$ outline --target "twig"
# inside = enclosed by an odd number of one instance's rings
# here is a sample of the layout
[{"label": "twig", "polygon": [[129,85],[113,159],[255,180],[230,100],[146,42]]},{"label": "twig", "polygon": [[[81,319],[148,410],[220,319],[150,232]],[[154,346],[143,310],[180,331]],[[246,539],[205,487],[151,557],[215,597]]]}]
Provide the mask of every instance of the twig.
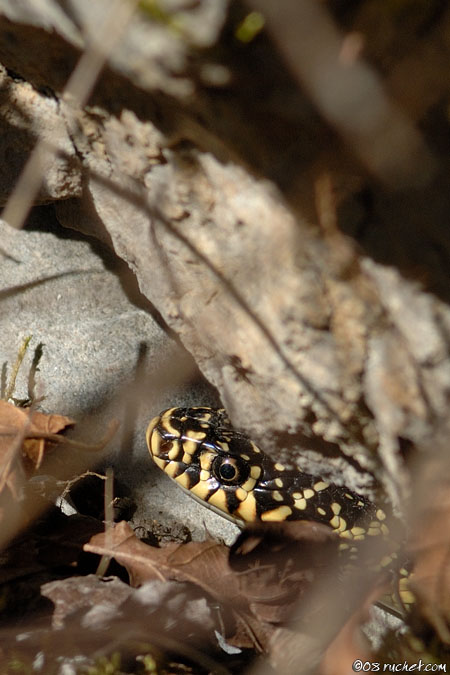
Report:
[{"label": "twig", "polygon": [[[108,467],[106,471],[106,475],[104,495],[105,532],[105,542],[107,547],[111,548],[111,537],[114,519],[113,504],[114,492],[113,471],[112,467]],[[104,576],[107,570],[111,560],[111,556],[103,555],[96,570],[96,575],[100,577]]]},{"label": "twig", "polygon": [[[137,0],[115,0],[109,10],[106,18],[100,28],[95,40],[84,51],[65,88],[62,97],[80,107],[85,104],[106,61],[125,30],[136,8]],[[3,211],[2,218],[13,227],[20,228],[24,222],[42,183],[44,165],[54,156],[48,154],[44,142],[38,140]]]}]

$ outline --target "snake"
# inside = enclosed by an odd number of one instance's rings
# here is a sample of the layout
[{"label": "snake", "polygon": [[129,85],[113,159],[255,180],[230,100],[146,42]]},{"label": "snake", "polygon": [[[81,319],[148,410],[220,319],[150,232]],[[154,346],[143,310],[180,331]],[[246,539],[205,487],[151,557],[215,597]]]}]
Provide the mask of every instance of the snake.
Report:
[{"label": "snake", "polygon": [[[245,523],[307,520],[322,523],[332,528],[341,539],[340,550],[348,550],[351,558],[357,558],[358,543],[369,537],[388,537],[389,530],[386,512],[367,498],[345,487],[327,481],[319,476],[288,467],[274,460],[249,438],[234,428],[224,408],[198,407],[172,407],[162,412],[151,420],[146,430],[146,441],[152,459],[160,469],[196,500],[242,527]],[[413,600],[406,573],[400,578],[398,591],[403,605],[411,604]],[[396,553],[380,560],[380,567],[387,567]]]}]

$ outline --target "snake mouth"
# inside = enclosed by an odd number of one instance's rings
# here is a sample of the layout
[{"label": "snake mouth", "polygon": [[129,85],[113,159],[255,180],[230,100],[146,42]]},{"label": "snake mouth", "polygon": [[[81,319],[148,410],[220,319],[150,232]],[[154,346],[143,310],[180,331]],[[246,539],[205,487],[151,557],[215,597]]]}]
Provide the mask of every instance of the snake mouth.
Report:
[{"label": "snake mouth", "polygon": [[214,513],[219,516],[227,520],[235,525],[241,529],[245,528],[247,524],[245,520],[239,517],[235,514],[230,513],[222,508],[216,506],[212,503],[194,494],[190,489],[186,488],[177,481],[176,481],[179,486],[183,491],[186,494],[192,499],[193,499],[204,508],[206,508]]}]

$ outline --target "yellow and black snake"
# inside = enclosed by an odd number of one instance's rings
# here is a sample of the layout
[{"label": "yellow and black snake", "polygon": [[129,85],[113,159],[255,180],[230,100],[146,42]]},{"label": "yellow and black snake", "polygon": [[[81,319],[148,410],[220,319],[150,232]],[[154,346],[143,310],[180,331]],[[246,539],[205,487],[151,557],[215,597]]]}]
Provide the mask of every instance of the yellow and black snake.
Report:
[{"label": "yellow and black snake", "polygon": [[[354,551],[352,542],[357,542],[373,536],[387,537],[389,533],[385,512],[366,498],[344,487],[338,486],[311,474],[289,469],[269,457],[251,440],[233,428],[225,410],[206,407],[174,407],[163,412],[149,423],[146,436],[148,447],[154,462],[192,496],[221,514],[239,523],[262,521],[311,520],[327,524],[344,540],[339,548]],[[399,589],[403,604],[413,602],[410,591],[400,583]]]}]

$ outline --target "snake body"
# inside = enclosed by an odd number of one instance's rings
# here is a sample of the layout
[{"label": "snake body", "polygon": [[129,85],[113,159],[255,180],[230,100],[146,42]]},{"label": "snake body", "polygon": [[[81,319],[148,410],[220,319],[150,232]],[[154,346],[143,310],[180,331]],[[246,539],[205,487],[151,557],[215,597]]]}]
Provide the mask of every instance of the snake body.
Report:
[{"label": "snake body", "polygon": [[[173,407],[154,417],[148,426],[146,435],[149,451],[157,466],[200,502],[241,525],[246,522],[265,521],[308,520],[323,523],[333,529],[341,538],[340,551],[346,551],[350,561],[358,559],[358,542],[370,537],[380,536],[391,546],[385,512],[366,498],[346,488],[328,482],[317,476],[296,470],[290,470],[281,463],[275,462],[247,437],[233,428],[225,410],[205,407]],[[396,613],[398,608],[404,610],[415,602],[409,585],[410,573],[404,565],[397,569],[397,585],[386,607]],[[372,569],[390,567],[397,558],[395,541],[390,553],[375,561]]]},{"label": "snake body", "polygon": [[192,496],[229,518],[238,522],[301,520],[318,521],[331,527],[344,539],[361,541],[367,536],[388,535],[385,512],[364,497],[346,488],[328,482],[311,474],[289,469],[282,464],[274,461],[246,436],[233,429],[225,410],[205,407],[186,408],[170,408],[151,420],[147,430],[147,444],[154,462]]},{"label": "snake body", "polygon": [[[380,537],[391,546],[385,512],[366,498],[344,487],[328,482],[317,476],[305,472],[289,469],[279,462],[275,462],[250,439],[233,428],[225,410],[206,407],[172,407],[153,418],[148,426],[146,436],[148,448],[156,465],[193,497],[205,505],[241,525],[247,522],[267,521],[308,520],[323,523],[333,529],[341,538],[340,551],[346,551],[350,560],[358,560],[358,543],[369,537]],[[398,581],[391,606],[404,608],[412,605],[414,597],[409,588],[409,572],[404,566],[397,569]],[[389,567],[397,558],[395,541],[390,553],[374,563],[374,569]]]}]

